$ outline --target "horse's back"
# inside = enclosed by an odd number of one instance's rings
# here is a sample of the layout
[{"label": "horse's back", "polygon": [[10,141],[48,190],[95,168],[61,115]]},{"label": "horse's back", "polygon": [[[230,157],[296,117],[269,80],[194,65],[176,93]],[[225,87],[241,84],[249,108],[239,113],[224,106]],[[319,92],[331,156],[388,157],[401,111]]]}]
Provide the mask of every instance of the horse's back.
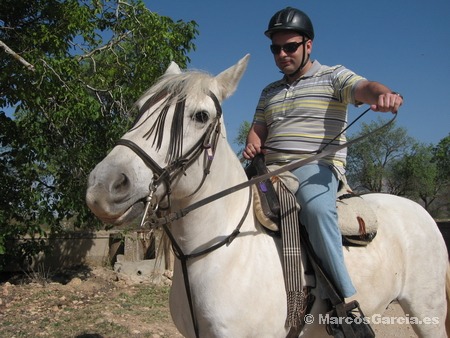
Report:
[{"label": "horse's back", "polygon": [[[448,255],[444,240],[435,221],[421,205],[409,199],[393,195],[383,194],[368,194],[363,196],[375,212],[379,223],[378,232],[373,243],[368,246],[368,251],[373,246],[382,259],[385,266],[396,266],[398,274],[402,273],[404,278],[411,278],[424,283],[429,280],[429,276],[438,275],[444,278],[447,270]],[[426,271],[430,272],[428,277]]]},{"label": "horse's back", "polygon": [[375,212],[379,223],[379,232],[384,235],[391,237],[397,234],[401,236],[399,244],[406,245],[414,244],[419,247],[430,247],[430,240],[435,241],[435,249],[442,251],[446,251],[445,243],[435,221],[427,211],[419,204],[409,199],[393,195],[377,193],[378,194],[371,194],[363,195],[364,200],[366,200]]}]

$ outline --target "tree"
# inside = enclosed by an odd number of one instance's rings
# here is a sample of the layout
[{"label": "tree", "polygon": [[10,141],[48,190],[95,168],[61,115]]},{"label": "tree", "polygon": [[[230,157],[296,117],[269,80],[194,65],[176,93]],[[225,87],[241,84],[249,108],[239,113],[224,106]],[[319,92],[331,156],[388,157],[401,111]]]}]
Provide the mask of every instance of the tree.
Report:
[{"label": "tree", "polygon": [[[37,238],[33,244],[22,242],[18,242],[10,245],[6,251],[7,240],[16,239],[28,232],[34,235],[42,236],[42,229],[34,223],[28,223],[29,215],[33,213],[34,205],[33,200],[33,196],[30,190],[32,183],[31,178],[25,176],[23,171],[26,170],[23,164],[27,154],[24,149],[18,150],[10,146],[0,148],[0,203],[1,207],[0,212],[0,271],[5,262],[12,262],[15,259],[20,261],[40,251],[44,248],[44,243],[42,239]],[[13,121],[6,117],[4,113],[0,113],[0,144],[9,144],[13,138],[20,137],[21,133]]]},{"label": "tree", "polygon": [[240,157],[247,143],[247,136],[249,131],[251,127],[251,123],[248,121],[243,121],[239,127],[238,134],[234,140],[234,144],[235,143],[240,147],[238,153],[237,152],[238,157]]},{"label": "tree", "polygon": [[[373,192],[385,192],[409,198],[420,202],[433,216],[448,215],[449,203],[448,199],[450,174],[450,135],[441,140],[437,146],[420,144],[408,135],[405,129],[397,127],[393,123],[390,126],[352,146],[349,150],[347,172],[350,184],[355,187]],[[367,134],[381,126],[383,122],[379,119],[378,121],[362,125],[362,129],[355,137]]]},{"label": "tree", "polygon": [[442,139],[432,150],[433,156],[433,160],[436,164],[437,168],[437,184],[440,185],[438,201],[436,208],[436,217],[449,218],[450,212],[450,134]]},{"label": "tree", "polygon": [[443,215],[448,217],[449,201],[449,184],[450,172],[448,156],[450,155],[449,142],[449,136],[440,141],[437,146],[418,144],[414,145],[411,151],[400,159],[392,166],[391,179],[391,184],[397,186],[397,195],[402,195],[421,202],[426,210],[436,217]]},{"label": "tree", "polygon": [[369,134],[380,127],[386,122],[379,118],[377,120],[368,124],[363,123],[360,132],[349,138],[352,139],[364,135],[369,135],[368,137],[350,147],[348,151],[347,168],[347,173],[349,181],[352,186],[365,189],[374,192],[386,192],[391,193],[390,187],[387,183],[388,173],[391,165],[399,158],[405,154],[416,141],[408,135],[404,128],[398,127],[393,123],[379,131],[370,135]]},{"label": "tree", "polygon": [[392,193],[399,195],[408,197],[414,200],[421,200],[426,210],[430,211],[430,206],[437,197],[441,187],[438,180],[438,172],[436,163],[433,161],[432,146],[426,146],[421,144],[417,144],[412,147],[411,151],[398,160],[392,165],[390,174],[388,180],[388,184],[391,188]]},{"label": "tree", "polygon": [[[133,103],[164,71],[172,59],[184,68],[189,61],[187,54],[196,48],[192,41],[198,33],[196,22],[174,21],[170,18],[157,15],[146,8],[141,0],[110,1],[106,0],[3,0],[0,10],[0,46],[6,53],[0,53],[0,107],[16,107],[14,121],[3,114],[0,128],[2,156],[9,159],[8,165],[2,166],[1,178],[6,177],[8,183],[2,186],[1,194],[15,197],[8,201],[2,200],[0,221],[2,229],[22,228],[21,234],[33,233],[45,223],[53,233],[61,230],[62,220],[72,220],[77,227],[87,223],[99,225],[85,205],[84,198],[87,175],[129,126],[129,119],[133,114]],[[0,249],[6,237],[12,231],[2,231],[0,235]],[[15,194],[26,189],[27,194]],[[7,135],[9,129],[15,131]]]},{"label": "tree", "polygon": [[440,179],[446,184],[450,183],[450,134],[444,138],[432,149],[434,160],[437,164]]}]

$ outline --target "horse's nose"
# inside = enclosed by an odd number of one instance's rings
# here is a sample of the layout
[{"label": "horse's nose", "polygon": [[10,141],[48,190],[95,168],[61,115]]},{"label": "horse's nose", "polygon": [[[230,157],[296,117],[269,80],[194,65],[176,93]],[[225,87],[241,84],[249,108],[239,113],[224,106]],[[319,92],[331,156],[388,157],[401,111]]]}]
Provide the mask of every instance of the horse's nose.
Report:
[{"label": "horse's nose", "polygon": [[121,209],[121,205],[129,200],[132,187],[130,176],[125,172],[116,167],[115,170],[109,170],[105,171],[99,170],[94,170],[89,177],[88,187],[86,195],[86,201],[90,209],[97,215],[110,214],[115,214]]}]

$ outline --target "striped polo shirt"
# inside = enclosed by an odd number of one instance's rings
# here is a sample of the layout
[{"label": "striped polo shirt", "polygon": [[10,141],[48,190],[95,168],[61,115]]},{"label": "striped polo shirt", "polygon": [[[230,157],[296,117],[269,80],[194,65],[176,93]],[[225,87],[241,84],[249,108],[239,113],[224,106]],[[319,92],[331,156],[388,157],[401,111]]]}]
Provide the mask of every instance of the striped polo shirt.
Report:
[{"label": "striped polo shirt", "polygon": [[[284,78],[269,85],[263,89],[254,117],[253,123],[267,125],[268,135],[264,146],[287,150],[293,150],[307,152],[316,152],[338,135],[347,126],[347,104],[356,104],[354,97],[354,89],[359,82],[366,79],[339,65],[332,67],[321,65],[318,61],[314,61],[310,70],[293,84],[289,85]],[[271,150],[267,150],[266,163],[282,163],[305,158],[311,156],[307,154],[290,154]],[[322,159],[318,163],[332,164],[339,168],[344,168],[346,160],[346,148]],[[335,139],[327,148],[347,142],[344,134]]]}]

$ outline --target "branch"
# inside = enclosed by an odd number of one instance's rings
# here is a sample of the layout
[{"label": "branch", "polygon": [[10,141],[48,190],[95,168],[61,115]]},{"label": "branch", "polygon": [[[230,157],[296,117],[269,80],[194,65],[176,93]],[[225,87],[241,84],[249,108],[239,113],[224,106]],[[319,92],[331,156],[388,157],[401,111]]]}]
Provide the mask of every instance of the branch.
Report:
[{"label": "branch", "polygon": [[14,58],[24,65],[25,67],[34,72],[35,71],[35,67],[31,64],[25,60],[25,59],[15,52],[10,48],[2,41],[0,39],[0,45],[5,51],[7,53],[13,56],[13,58]]},{"label": "branch", "polygon": [[106,49],[108,49],[119,43],[129,35],[132,34],[132,30],[130,30],[121,35],[114,39],[112,39],[105,45],[101,47],[95,49],[86,54],[78,56],[76,61],[80,61],[82,60],[90,57],[94,54]]},{"label": "branch", "polygon": [[72,93],[72,91],[68,84],[61,78],[60,74],[57,73],[44,59],[40,59],[44,65],[46,67],[50,69],[63,85],[66,88]]}]

